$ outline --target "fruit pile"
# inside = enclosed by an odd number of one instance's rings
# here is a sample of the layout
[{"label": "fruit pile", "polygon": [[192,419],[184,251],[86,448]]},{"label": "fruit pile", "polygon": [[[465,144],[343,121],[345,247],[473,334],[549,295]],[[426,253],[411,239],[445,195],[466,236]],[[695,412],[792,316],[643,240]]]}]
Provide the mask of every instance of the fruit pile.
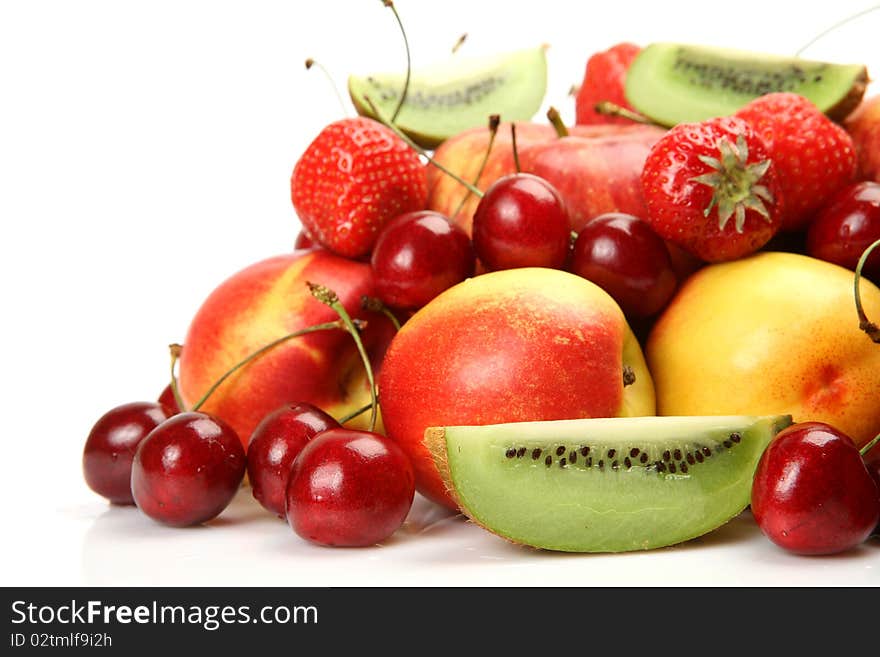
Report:
[{"label": "fruit pile", "polygon": [[586,552],[640,550],[676,544],[713,530],[749,507],[763,533],[789,551],[810,554],[839,552],[864,542],[880,523],[880,329],[868,319],[880,316],[880,253],[870,253],[880,238],[880,97],[865,99],[866,68],[660,42],[644,47],[624,43],[590,56],[576,99],[577,125],[567,127],[553,109],[547,123],[531,121],[546,92],[544,48],[348,80],[357,117],[335,120],[320,132],[297,160],[290,179],[291,202],[302,227],[292,251],[253,264],[220,284],[195,313],[182,346],[172,345],[171,383],[156,401],[119,405],[97,420],[86,442],[82,464],[87,485],[114,504],[132,504],[156,521],[179,527],[206,523],[224,510],[245,480],[257,501],[307,540],[323,545],[364,546],[384,541],[403,524],[416,492],[513,541],[547,549]]}]

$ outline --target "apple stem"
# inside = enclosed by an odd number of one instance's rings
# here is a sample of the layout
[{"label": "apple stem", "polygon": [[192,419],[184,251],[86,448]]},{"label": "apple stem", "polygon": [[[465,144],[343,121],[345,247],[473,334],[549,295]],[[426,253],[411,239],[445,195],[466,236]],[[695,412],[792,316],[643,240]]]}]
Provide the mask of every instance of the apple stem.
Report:
[{"label": "apple stem", "polygon": [[468,33],[463,33],[457,40],[453,46],[451,51],[453,55],[457,53],[468,37]]},{"label": "apple stem", "polygon": [[340,425],[343,425],[353,419],[361,415],[372,408],[372,403],[369,403],[341,417],[337,420]]},{"label": "apple stem", "polygon": [[318,68],[323,74],[328,81],[336,96],[344,115],[348,116],[350,114],[349,109],[344,100],[333,78],[324,66],[312,58],[307,58],[305,61],[305,68],[309,70],[314,67]]},{"label": "apple stem", "polygon": [[431,164],[458,182],[479,198],[482,199],[484,193],[478,188],[472,184],[464,180],[459,176],[444,166],[440,164],[429,155],[426,150],[416,144],[404,133],[384,116],[369,96],[364,95],[363,100],[370,108],[372,113],[378,121],[391,130],[411,148],[419,154],[426,158]]},{"label": "apple stem", "polygon": [[860,449],[860,455],[863,457],[867,455],[871,450],[874,446],[880,442],[880,434],[870,441]]},{"label": "apple stem", "polygon": [[643,115],[628,109],[609,101],[600,101],[593,107],[597,113],[609,116],[619,117],[628,119],[636,123],[659,126],[660,124]]},{"label": "apple stem", "polygon": [[234,373],[249,363],[275,347],[291,339],[315,332],[326,330],[331,330],[346,329],[345,324],[339,320],[311,326],[285,335],[265,345],[252,353],[235,365],[219,378],[203,395],[191,409],[193,411],[198,411],[214,392],[218,388]]},{"label": "apple stem", "polygon": [[357,327],[339,299],[337,294],[325,286],[306,281],[306,283],[311,293],[317,300],[333,309],[339,316],[346,329],[354,340],[362,360],[364,364],[370,389],[371,401],[370,431],[374,431],[376,426],[378,403],[378,397],[371,363]]},{"label": "apple stem", "polygon": [[[480,166],[473,182],[474,186],[477,186],[488,162],[489,157],[491,153],[500,123],[500,115],[494,114],[489,116],[488,130],[489,128],[489,139],[487,148],[485,152]],[[469,189],[461,200],[451,217],[454,219],[461,211],[468,198],[472,195]]]},{"label": "apple stem", "polygon": [[568,129],[565,125],[558,110],[554,107],[551,106],[547,111],[546,116],[553,126],[559,138],[566,137],[570,134]]},{"label": "apple stem", "polygon": [[170,369],[171,379],[170,384],[173,397],[180,411],[183,412],[186,408],[179,390],[178,381],[175,371],[176,365],[182,353],[182,345],[175,343],[169,344],[170,358]]},{"label": "apple stem", "polygon": [[370,297],[365,295],[361,297],[361,307],[365,310],[372,312],[380,313],[387,317],[392,323],[397,331],[399,331],[401,327],[401,323],[391,310],[379,299],[375,297]]},{"label": "apple stem", "polygon": [[795,52],[794,57],[800,57],[803,52],[823,37],[849,22],[865,15],[875,10],[880,9],[880,5],[874,5],[866,9],[851,15],[837,22],[824,30],[809,41]]},{"label": "apple stem", "polygon": [[877,240],[865,249],[860,258],[855,269],[854,286],[854,295],[856,308],[859,319],[859,328],[867,334],[873,342],[880,344],[880,326],[870,321],[865,312],[862,304],[860,290],[860,282],[862,270],[868,258],[873,250],[880,245],[880,240]]},{"label": "apple stem", "polygon": [[381,0],[384,6],[390,8],[396,19],[402,35],[405,47],[407,64],[404,85],[397,105],[390,119],[392,123],[396,120],[406,99],[410,83],[411,73],[411,53],[406,32],[399,14],[391,0]]}]

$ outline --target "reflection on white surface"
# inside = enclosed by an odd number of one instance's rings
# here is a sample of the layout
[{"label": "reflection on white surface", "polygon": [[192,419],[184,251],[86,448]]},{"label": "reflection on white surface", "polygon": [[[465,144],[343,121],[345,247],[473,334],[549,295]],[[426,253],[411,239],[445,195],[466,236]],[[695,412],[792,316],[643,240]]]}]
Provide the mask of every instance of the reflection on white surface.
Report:
[{"label": "reflection on white surface", "polygon": [[857,550],[832,558],[810,559],[787,554],[764,539],[748,511],[708,535],[679,546],[642,553],[585,555],[548,552],[514,545],[487,532],[460,516],[418,497],[404,526],[388,541],[372,548],[329,548],[313,545],[297,537],[284,521],[265,512],[244,488],[223,515],[204,526],[185,529],[168,528],[148,519],[134,508],[108,507],[93,519],[84,534],[81,552],[81,583],[91,586],[181,585],[284,586],[595,586],[838,585],[880,585],[880,540],[873,539]]}]

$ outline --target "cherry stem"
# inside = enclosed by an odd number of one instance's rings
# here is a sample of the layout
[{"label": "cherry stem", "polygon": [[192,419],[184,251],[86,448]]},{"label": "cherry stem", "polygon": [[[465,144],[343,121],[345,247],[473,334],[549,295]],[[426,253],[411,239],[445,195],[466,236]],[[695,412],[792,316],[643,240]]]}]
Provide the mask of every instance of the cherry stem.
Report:
[{"label": "cherry stem", "polygon": [[467,39],[468,35],[467,33],[463,33],[458,39],[454,45],[452,49],[452,54],[456,54],[461,47]]},{"label": "cherry stem", "polygon": [[880,8],[880,5],[873,5],[873,6],[849,16],[835,23],[821,32],[796,51],[794,55],[796,57],[800,57],[803,52],[822,38],[835,30],[852,21]]},{"label": "cherry stem", "polygon": [[870,321],[865,312],[862,304],[860,290],[860,281],[862,274],[862,270],[868,258],[874,249],[880,246],[880,238],[865,249],[860,258],[855,269],[854,286],[854,295],[856,308],[859,320],[859,328],[867,334],[873,342],[880,344],[880,326]]},{"label": "cherry stem", "polygon": [[565,125],[558,110],[554,107],[550,107],[547,112],[546,116],[553,126],[559,138],[566,137],[570,134],[568,129]]},{"label": "cherry stem", "polygon": [[458,175],[439,163],[430,156],[427,151],[416,144],[404,133],[384,116],[369,96],[364,95],[363,100],[370,108],[377,120],[391,130],[411,148],[424,157],[435,167],[458,182],[482,200],[484,193],[478,188],[472,184],[464,180]]},{"label": "cherry stem", "polygon": [[340,301],[337,294],[323,285],[307,282],[308,287],[312,295],[319,301],[334,310],[339,316],[346,329],[353,338],[365,367],[368,381],[370,388],[371,402],[370,431],[374,431],[376,426],[378,403],[378,397],[372,367],[358,329],[351,317]]},{"label": "cherry stem", "polygon": [[184,403],[179,389],[177,377],[175,371],[176,365],[182,353],[182,345],[175,343],[169,344],[170,357],[171,355],[170,364],[171,381],[170,383],[172,394],[176,404],[181,412],[185,411],[186,407]]},{"label": "cherry stem", "polygon": [[640,124],[662,126],[651,119],[643,115],[628,109],[609,101],[600,101],[594,106],[594,110],[598,113],[604,115],[625,118]]},{"label": "cherry stem", "polygon": [[511,135],[512,151],[516,173],[520,173],[521,169],[517,146],[515,122],[511,122]]},{"label": "cherry stem", "polygon": [[311,326],[285,335],[269,343],[255,351],[239,362],[224,374],[211,386],[191,409],[193,411],[199,410],[212,394],[218,388],[233,374],[240,369],[273,348],[291,339],[315,332],[326,330],[332,330],[347,329],[342,321],[336,320],[336,321],[323,323]]},{"label": "cherry stem", "polygon": [[392,123],[396,120],[405,102],[407,96],[410,83],[411,73],[411,54],[407,36],[401,19],[392,0],[381,0],[385,7],[390,8],[396,19],[402,35],[405,47],[407,63],[405,80],[399,101],[390,119]]},{"label": "cherry stem", "polygon": [[[500,123],[500,115],[494,114],[489,116],[488,130],[489,128],[489,139],[487,148],[485,152],[480,166],[473,182],[474,186],[477,186],[488,162],[494,143]],[[471,194],[470,189],[463,197],[452,215],[452,218],[456,217],[461,211]]]},{"label": "cherry stem", "polygon": [[369,403],[343,416],[337,420],[340,425],[343,425],[353,419],[361,415],[372,408],[372,403]]},{"label": "cherry stem", "polygon": [[880,434],[870,441],[860,449],[860,454],[862,457],[866,456],[871,449],[880,442]]},{"label": "cherry stem", "polygon": [[365,295],[361,297],[361,307],[365,310],[372,312],[380,313],[387,317],[392,323],[397,331],[399,331],[401,327],[401,323],[391,310],[379,299],[375,297],[370,297]]},{"label": "cherry stem", "polygon": [[324,66],[312,58],[307,58],[305,61],[305,66],[307,70],[311,70],[314,67],[318,68],[323,74],[328,81],[334,92],[345,115],[349,115],[349,109],[344,100],[333,78]]}]

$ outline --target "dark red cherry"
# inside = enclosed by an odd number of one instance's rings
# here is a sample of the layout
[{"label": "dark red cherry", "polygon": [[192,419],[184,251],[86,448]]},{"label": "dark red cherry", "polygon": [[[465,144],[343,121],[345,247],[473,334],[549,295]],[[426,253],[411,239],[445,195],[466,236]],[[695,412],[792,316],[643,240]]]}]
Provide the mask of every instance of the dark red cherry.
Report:
[{"label": "dark red cherry", "polygon": [[247,472],[253,495],[263,507],[282,518],[284,514],[286,488],[292,462],[309,440],[322,431],[340,426],[335,419],[320,409],[308,403],[287,404],[267,415],[257,426],[250,436],[247,453]]},{"label": "dark red cherry", "polygon": [[377,296],[387,305],[403,309],[416,309],[423,306],[440,293],[474,274],[475,258],[470,240],[464,230],[452,223],[442,214],[431,211],[417,211],[403,214],[390,221],[381,232],[373,250],[371,258]]},{"label": "dark red cherry", "polygon": [[578,235],[573,247],[570,267],[571,271],[599,285],[617,301],[627,317],[641,319],[653,316],[665,307],[676,289],[677,279],[666,244],[648,225],[634,216],[621,213],[609,213],[595,217],[586,224]]},{"label": "dark red cherry", "polygon": [[140,510],[153,519],[172,526],[188,526],[204,523],[220,514],[233,498],[241,483],[245,472],[245,452],[235,431],[221,420],[201,412],[184,412],[167,419],[149,433],[139,445],[132,464],[131,487],[134,500]]},{"label": "dark red cherry", "polygon": [[131,478],[132,462],[139,443],[155,428],[171,415],[161,404],[152,402],[132,402],[115,407],[103,415],[92,428],[86,440],[82,462],[84,476],[87,484],[93,491],[106,498],[112,503],[121,505],[134,504],[131,489]]},{"label": "dark red cherry", "polygon": [[751,498],[752,512],[762,532],[776,544],[794,553],[810,555],[839,553],[862,543],[876,527],[880,518],[880,490],[868,470],[858,449],[852,439],[827,424],[816,422],[805,422],[790,426],[777,435],[762,455],[754,477]]},{"label": "dark red cherry", "polygon": [[[874,480],[878,488],[878,507],[880,507],[880,443],[877,443],[864,454],[864,459],[867,469]],[[880,536],[880,522],[873,531],[873,534]]]},{"label": "dark red cherry", "polygon": [[317,245],[305,229],[301,229],[294,241],[294,249],[296,250],[313,248]]},{"label": "dark red cherry", "polygon": [[171,384],[168,384],[163,390],[158,399],[158,401],[166,410],[169,416],[179,413],[181,409],[180,409],[174,396]]},{"label": "dark red cherry", "polygon": [[[880,238],[880,183],[867,181],[853,184],[840,190],[827,205],[823,207],[809,227],[807,234],[807,253],[813,257],[828,261],[854,270],[862,253],[872,243]],[[869,257],[862,273],[871,280],[880,282],[880,249]]]},{"label": "dark red cherry", "polygon": [[477,257],[488,270],[496,270],[526,267],[562,268],[567,260],[571,236],[569,216],[564,203],[558,192],[549,182],[532,174],[517,173],[504,176],[490,186],[476,208],[473,219],[472,238]]},{"label": "dark red cherry", "polygon": [[323,432],[308,443],[293,462],[286,493],[286,517],[291,527],[302,538],[321,545],[354,547],[373,545],[386,539],[398,529],[406,518],[414,498],[415,484],[413,468],[408,458],[396,442],[379,434],[339,428]]}]

